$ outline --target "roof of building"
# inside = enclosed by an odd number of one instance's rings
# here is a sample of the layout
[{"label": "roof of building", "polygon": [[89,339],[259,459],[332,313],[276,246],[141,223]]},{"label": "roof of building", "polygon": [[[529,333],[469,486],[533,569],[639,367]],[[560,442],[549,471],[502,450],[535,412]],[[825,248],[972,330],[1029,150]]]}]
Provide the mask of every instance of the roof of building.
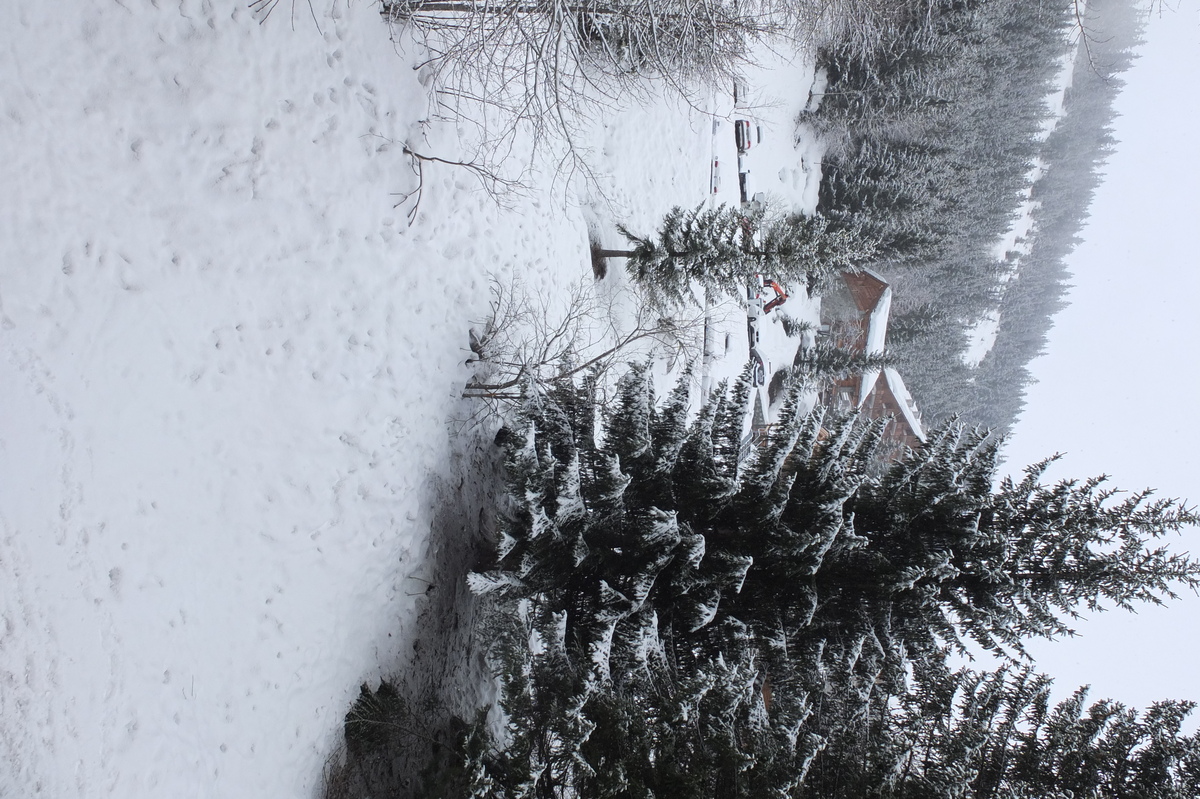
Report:
[{"label": "roof of building", "polygon": [[881,372],[876,368],[872,368],[863,371],[859,388],[859,393],[856,403],[856,407],[861,407],[866,401],[874,390]]},{"label": "roof of building", "polygon": [[888,281],[879,274],[869,269],[862,269],[852,272],[843,272],[842,277],[848,288],[860,312],[869,312],[878,305],[881,295],[890,288]]},{"label": "roof of building", "polygon": [[883,354],[885,347],[885,341],[890,315],[890,309],[892,301],[892,288],[887,286],[871,311],[868,322],[865,352],[870,355]]},{"label": "roof of building", "polygon": [[[893,294],[892,286],[880,275],[868,268],[855,272],[847,272],[842,275],[859,310],[868,315],[864,352],[868,355],[880,355],[884,352]],[[883,384],[893,397],[905,424],[919,441],[926,442],[926,437],[916,404],[898,371],[890,366],[882,369],[874,368],[865,370],[861,376],[856,406],[861,408],[880,386],[879,377],[883,375]]]},{"label": "roof of building", "polygon": [[907,389],[901,376],[898,371],[890,367],[885,367],[883,371],[888,386],[896,400],[907,423],[916,437],[924,443],[927,439],[913,397]]},{"label": "roof of building", "polygon": [[921,443],[927,440],[915,401],[906,387],[902,378],[898,371],[890,366],[880,369],[870,369],[863,372],[857,402],[857,408],[865,405],[871,394],[880,387],[880,375],[884,378],[883,385],[893,396],[906,424]]}]

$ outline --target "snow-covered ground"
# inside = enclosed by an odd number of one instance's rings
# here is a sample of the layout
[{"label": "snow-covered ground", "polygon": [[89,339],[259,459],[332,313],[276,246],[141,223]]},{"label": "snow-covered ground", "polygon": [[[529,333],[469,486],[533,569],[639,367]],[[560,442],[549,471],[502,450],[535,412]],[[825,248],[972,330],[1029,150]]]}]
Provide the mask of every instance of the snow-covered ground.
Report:
[{"label": "snow-covered ground", "polygon": [[[489,280],[519,281],[552,298],[589,275],[588,229],[614,237],[613,221],[649,231],[670,205],[707,202],[708,159],[732,144],[732,98],[716,97],[700,109],[673,102],[612,113],[594,131],[599,188],[566,184],[543,172],[503,209],[463,169],[427,164],[422,202],[411,227],[396,200],[416,184],[402,142],[454,151],[453,126],[430,123],[430,98],[410,66],[420,54],[393,46],[373,4],[280,5],[262,22],[239,0],[68,2],[14,7],[3,34],[0,259],[0,796],[291,797],[313,795],[357,686],[404,667],[426,578],[426,549],[440,507],[461,483],[469,409],[457,400],[467,378],[467,327],[487,312]],[[811,206],[819,173],[819,148],[794,149],[792,122],[813,78],[809,64],[773,64],[755,83],[767,139],[752,155],[771,177],[757,188]],[[732,350],[718,371],[736,374],[744,362],[745,325],[736,308],[728,316]],[[736,174],[730,174],[719,200],[736,200]],[[797,297],[788,309],[802,317],[816,312]]]}]

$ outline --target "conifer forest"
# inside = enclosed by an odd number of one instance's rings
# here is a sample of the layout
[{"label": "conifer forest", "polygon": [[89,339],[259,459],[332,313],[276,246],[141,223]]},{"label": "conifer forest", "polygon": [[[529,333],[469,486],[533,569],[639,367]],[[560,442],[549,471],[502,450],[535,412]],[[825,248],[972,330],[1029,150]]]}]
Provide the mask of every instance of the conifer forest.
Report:
[{"label": "conifer forest", "polygon": [[[663,387],[648,360],[581,364],[547,357],[496,385],[492,471],[499,476],[491,534],[461,569],[471,646],[491,691],[474,715],[447,711],[445,698],[415,693],[398,684],[366,685],[345,719],[346,754],[327,774],[328,797],[845,799],[1200,797],[1200,738],[1189,719],[1195,703],[1172,699],[1137,709],[1080,688],[1060,699],[1025,650],[1030,640],[1068,637],[1081,613],[1160,604],[1200,587],[1200,564],[1180,542],[1200,520],[1187,502],[1116,490],[1102,477],[1049,481],[1046,460],[1004,480],[996,473],[1005,435],[1022,409],[1029,362],[1041,351],[1070,279],[1066,269],[1112,141],[1112,103],[1140,42],[1141,6],[1125,0],[847,0],[837,3],[707,3],[660,2],[425,3],[412,0],[387,7],[390,20],[419,26],[470,10],[471,36],[501,25],[554,30],[577,48],[575,71],[537,73],[538,102],[560,103],[580,74],[612,74],[619,85],[666,75],[675,81],[729,81],[755,41],[811,49],[827,82],[794,123],[827,142],[816,212],[667,209],[658,233],[620,228],[630,249],[602,251],[643,294],[651,318],[693,311],[706,297],[744,297],[746,281],[766,271],[821,298],[845,274],[870,270],[894,287],[886,355],[855,357],[819,340],[772,384],[773,418],[757,419],[752,369],[698,397],[692,367]],[[896,448],[885,440],[888,421],[809,400],[830,379],[885,366],[902,372],[926,426],[923,444]],[[969,332],[987,318],[996,323],[996,342],[978,362],[968,357]],[[996,252],[1016,216],[1028,212],[1032,221],[1019,249]],[[1045,102],[1071,63],[1064,108],[1052,126]],[[661,48],[679,43],[707,59],[680,59]],[[652,321],[646,335],[667,335],[663,321]]]}]

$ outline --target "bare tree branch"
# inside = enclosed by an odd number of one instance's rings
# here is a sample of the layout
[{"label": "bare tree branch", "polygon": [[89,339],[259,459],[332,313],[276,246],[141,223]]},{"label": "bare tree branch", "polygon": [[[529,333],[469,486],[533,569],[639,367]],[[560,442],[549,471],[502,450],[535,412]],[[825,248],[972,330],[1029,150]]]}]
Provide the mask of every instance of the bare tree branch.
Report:
[{"label": "bare tree branch", "polygon": [[[252,14],[257,17],[260,24],[264,24],[281,0],[253,0],[249,4]],[[323,32],[312,4],[311,0],[306,1],[315,27],[319,33]],[[291,27],[295,31],[295,0],[291,1]]]},{"label": "bare tree branch", "polygon": [[595,183],[582,133],[604,110],[646,97],[655,86],[666,86],[690,102],[701,87],[728,86],[750,58],[750,44],[776,35],[782,30],[774,15],[745,0],[391,0],[382,5],[382,14],[395,33],[408,32],[427,50],[420,67],[431,79],[440,112],[458,121],[469,120],[478,128],[482,161],[490,169],[522,147],[526,156],[543,149],[555,151],[557,175],[581,175]]},{"label": "bare tree branch", "polygon": [[619,357],[656,352],[675,362],[695,360],[701,346],[703,315],[692,318],[666,317],[632,295],[621,299],[634,299],[634,306],[623,315],[610,298],[601,297],[590,281],[574,284],[557,311],[553,300],[543,295],[532,295],[519,284],[509,286],[493,280],[489,316],[471,331],[472,362],[477,374],[464,388],[463,396],[503,404],[519,398],[522,385],[530,381],[548,386],[592,370],[604,373]]}]

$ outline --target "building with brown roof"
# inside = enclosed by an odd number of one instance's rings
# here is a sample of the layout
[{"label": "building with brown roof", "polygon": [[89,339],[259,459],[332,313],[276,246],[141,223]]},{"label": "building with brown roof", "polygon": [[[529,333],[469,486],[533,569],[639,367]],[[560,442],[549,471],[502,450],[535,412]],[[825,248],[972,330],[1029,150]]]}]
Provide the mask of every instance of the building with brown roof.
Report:
[{"label": "building with brown roof", "polygon": [[[892,301],[892,288],[882,276],[870,269],[855,273],[843,273],[843,285],[822,299],[822,331],[831,338],[834,345],[858,354],[883,355]],[[872,369],[832,382],[821,395],[825,404],[842,411],[857,409],[870,418],[892,418],[884,433],[884,442],[916,447],[925,441],[925,434],[916,405],[897,369],[887,367]]]}]

